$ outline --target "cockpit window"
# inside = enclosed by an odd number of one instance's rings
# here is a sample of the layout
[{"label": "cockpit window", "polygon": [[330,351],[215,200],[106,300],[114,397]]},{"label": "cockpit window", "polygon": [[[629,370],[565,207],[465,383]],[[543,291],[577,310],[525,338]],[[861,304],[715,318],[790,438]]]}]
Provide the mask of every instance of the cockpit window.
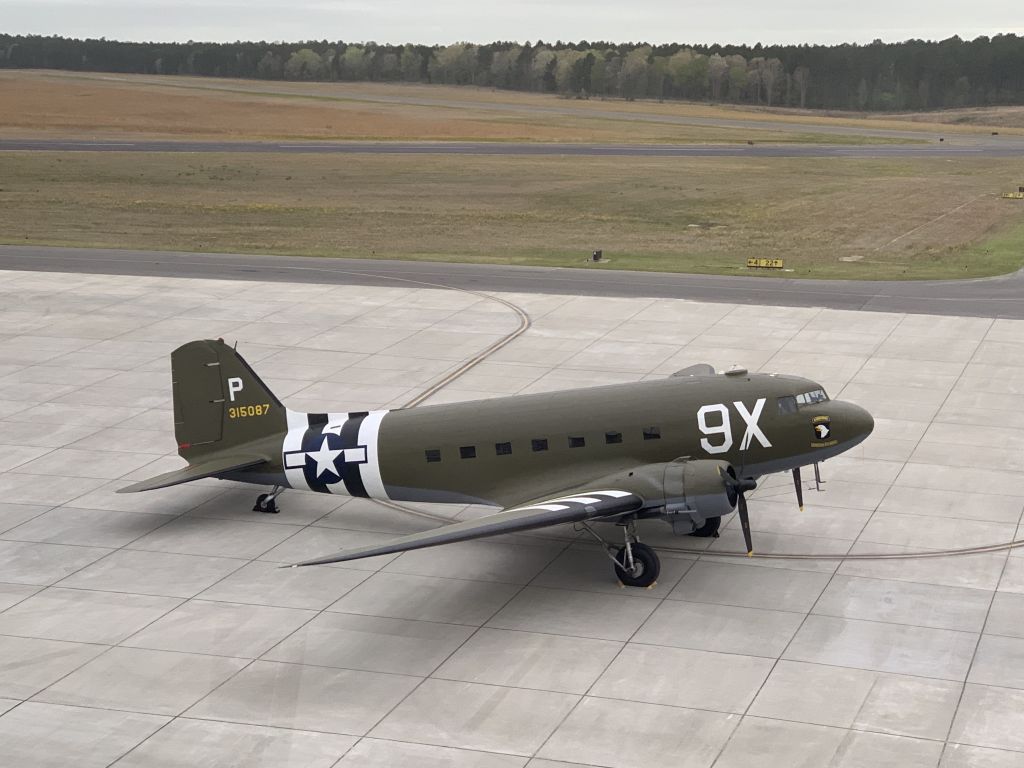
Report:
[{"label": "cockpit window", "polygon": [[796,395],[788,395],[777,398],[778,408],[780,414],[790,414],[797,413],[800,406],[809,405],[824,402],[829,399],[827,394],[823,389],[819,388],[808,392]]},{"label": "cockpit window", "polygon": [[803,394],[801,394],[796,396],[797,405],[805,405],[818,403],[828,401],[828,396],[824,390],[819,388]]}]

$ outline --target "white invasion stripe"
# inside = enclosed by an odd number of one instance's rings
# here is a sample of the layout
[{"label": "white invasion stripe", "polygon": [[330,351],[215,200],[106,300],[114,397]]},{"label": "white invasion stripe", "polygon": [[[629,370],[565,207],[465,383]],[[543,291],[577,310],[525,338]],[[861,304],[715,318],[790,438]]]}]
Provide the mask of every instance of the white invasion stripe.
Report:
[{"label": "white invasion stripe", "polygon": [[303,437],[308,425],[308,419],[307,414],[288,409],[286,413],[288,430],[283,441],[282,450],[286,481],[291,488],[305,490],[310,490],[304,475],[305,458],[303,454],[301,464],[296,463],[297,456],[293,456],[291,462],[283,457],[290,452],[301,451]]},{"label": "white invasion stripe", "polygon": [[585,503],[598,503],[600,499],[588,499],[589,496],[607,496],[613,498],[623,498],[633,495],[632,493],[618,490],[604,490],[600,491],[586,491],[586,496],[571,496],[555,498],[550,500],[552,502],[568,502],[575,501]]},{"label": "white invasion stripe", "polygon": [[385,500],[389,499],[384,486],[379,459],[378,443],[380,426],[388,411],[372,411],[362,420],[357,437],[357,441],[360,446],[365,446],[365,464],[360,465],[359,471],[364,487],[370,498]]},{"label": "white invasion stripe", "polygon": [[327,420],[322,429],[323,434],[331,433],[337,436],[340,436],[342,429],[349,417],[347,412],[341,413],[326,413]]},{"label": "white invasion stripe", "polygon": [[552,511],[552,512],[565,510],[570,508],[564,505],[551,503],[552,504],[540,504],[517,508],[515,511],[540,510]]},{"label": "white invasion stripe", "polygon": [[302,428],[303,432],[308,425],[308,418],[306,413],[292,411],[291,409],[286,410],[287,418],[287,425],[289,430]]}]

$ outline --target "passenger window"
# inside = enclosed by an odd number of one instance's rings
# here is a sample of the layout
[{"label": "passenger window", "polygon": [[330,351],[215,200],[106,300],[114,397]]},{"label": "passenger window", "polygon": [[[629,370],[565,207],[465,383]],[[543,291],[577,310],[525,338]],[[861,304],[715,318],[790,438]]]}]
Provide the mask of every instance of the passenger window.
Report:
[{"label": "passenger window", "polygon": [[570,436],[568,439],[570,449],[571,448],[576,448],[585,447],[585,437],[578,437]]},{"label": "passenger window", "polygon": [[544,438],[540,439],[532,439],[532,451],[537,452],[548,451],[548,439]]},{"label": "passenger window", "polygon": [[660,427],[652,426],[643,429],[643,440],[653,440],[660,439],[661,436]]},{"label": "passenger window", "polygon": [[475,446],[464,446],[460,448],[460,457],[463,459],[471,459],[476,457],[476,450]]},{"label": "passenger window", "polygon": [[496,455],[510,455],[512,452],[512,447],[510,442],[503,442],[501,443],[496,443],[495,446],[496,451]]},{"label": "passenger window", "polygon": [[441,451],[438,449],[428,449],[425,451],[426,461],[429,463],[441,462]]},{"label": "passenger window", "polygon": [[777,398],[779,414],[790,414],[798,412],[797,400],[795,396],[784,396]]},{"label": "passenger window", "polygon": [[617,444],[622,443],[622,436],[621,432],[606,432],[605,436],[606,444]]}]

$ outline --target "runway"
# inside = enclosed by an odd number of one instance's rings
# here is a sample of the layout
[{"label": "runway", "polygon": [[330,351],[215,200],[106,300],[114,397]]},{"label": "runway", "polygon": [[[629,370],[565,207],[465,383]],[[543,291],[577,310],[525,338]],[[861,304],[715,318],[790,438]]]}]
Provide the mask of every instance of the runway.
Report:
[{"label": "runway", "polygon": [[715,302],[1000,318],[1024,319],[1024,271],[1002,277],[957,281],[910,281],[906,282],[801,280],[778,277],[724,276],[619,271],[597,267],[576,269],[360,259],[337,259],[264,255],[193,253],[0,245],[0,269],[77,273],[271,281],[297,283],[393,286],[396,278],[470,290],[619,297],[675,298]]},{"label": "runway", "polygon": [[0,139],[0,151],[210,153],[358,154],[536,156],[715,157],[804,158],[827,157],[1024,157],[1024,143],[1010,138],[1003,144],[993,142],[954,144],[950,143],[918,144],[840,145],[785,144],[707,145],[463,142],[328,142],[184,141],[142,140],[138,141],[31,139]]}]

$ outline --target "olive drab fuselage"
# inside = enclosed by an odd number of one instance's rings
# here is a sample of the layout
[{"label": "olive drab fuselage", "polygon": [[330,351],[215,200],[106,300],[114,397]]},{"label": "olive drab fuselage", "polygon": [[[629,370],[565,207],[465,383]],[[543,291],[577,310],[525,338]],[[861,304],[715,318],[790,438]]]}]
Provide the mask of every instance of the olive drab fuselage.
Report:
[{"label": "olive drab fuselage", "polygon": [[[819,385],[801,377],[745,373],[681,376],[660,380],[388,411],[307,414],[288,411],[276,459],[257,471],[234,473],[233,479],[346,495],[405,501],[472,503],[509,506],[638,467],[684,458],[729,463],[740,476],[756,477],[822,461],[850,448],[871,433],[871,416],[853,404],[827,400]],[[247,401],[245,388],[235,394],[237,407],[260,406]]]}]

